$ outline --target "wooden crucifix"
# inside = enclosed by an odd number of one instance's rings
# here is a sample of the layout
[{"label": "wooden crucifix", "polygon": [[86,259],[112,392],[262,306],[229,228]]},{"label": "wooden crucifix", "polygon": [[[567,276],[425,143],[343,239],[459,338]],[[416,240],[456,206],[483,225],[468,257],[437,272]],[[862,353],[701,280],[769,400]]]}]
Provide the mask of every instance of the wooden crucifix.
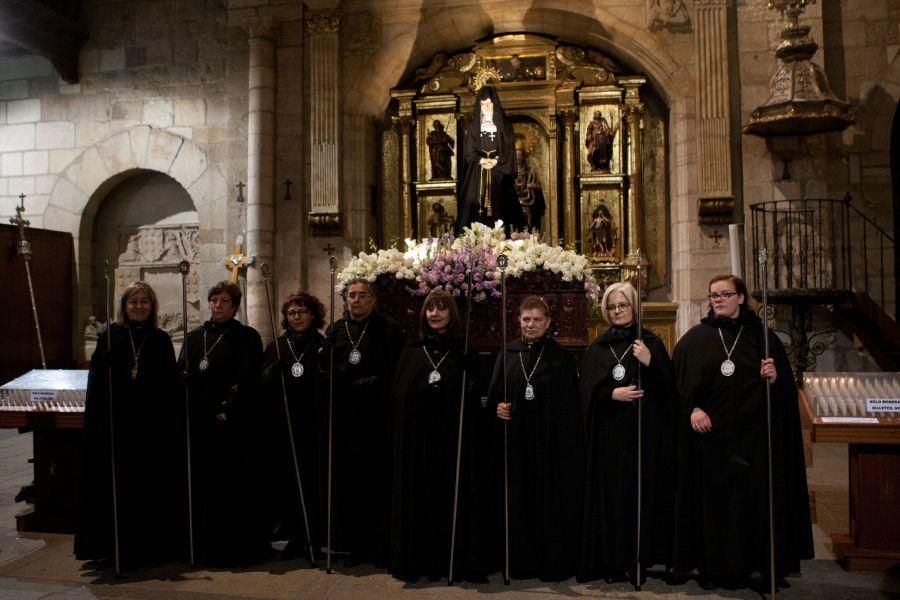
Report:
[{"label": "wooden crucifix", "polygon": [[238,236],[234,248],[233,253],[225,258],[225,267],[231,270],[231,283],[237,283],[240,269],[249,267],[254,262],[254,257],[243,254],[242,249],[243,236]]}]

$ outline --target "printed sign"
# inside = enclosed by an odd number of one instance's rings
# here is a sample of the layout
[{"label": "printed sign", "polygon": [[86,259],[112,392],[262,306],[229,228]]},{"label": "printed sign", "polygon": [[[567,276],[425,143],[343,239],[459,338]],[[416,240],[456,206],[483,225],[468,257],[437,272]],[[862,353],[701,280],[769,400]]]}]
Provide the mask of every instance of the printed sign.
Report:
[{"label": "printed sign", "polygon": [[867,412],[873,413],[876,412],[900,412],[900,398],[866,398]]},{"label": "printed sign", "polygon": [[58,390],[31,390],[31,402],[52,402],[57,400]]}]

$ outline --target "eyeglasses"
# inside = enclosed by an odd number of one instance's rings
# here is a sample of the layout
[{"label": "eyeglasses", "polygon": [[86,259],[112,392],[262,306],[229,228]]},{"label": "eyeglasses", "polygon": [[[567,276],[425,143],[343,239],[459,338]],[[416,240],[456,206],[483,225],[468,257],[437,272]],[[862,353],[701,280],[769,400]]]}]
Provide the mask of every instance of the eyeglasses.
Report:
[{"label": "eyeglasses", "polygon": [[727,291],[720,292],[713,292],[708,294],[708,298],[713,301],[720,299],[727,300],[739,294],[735,291]]},{"label": "eyeglasses", "polygon": [[298,318],[311,315],[309,310],[287,310],[286,315],[290,318]]},{"label": "eyeglasses", "polygon": [[622,303],[614,304],[607,305],[606,310],[611,313],[618,312],[624,312],[632,306],[629,303],[623,302]]},{"label": "eyeglasses", "polygon": [[349,292],[347,295],[348,299],[353,299],[366,300],[372,297],[372,294],[365,292]]}]

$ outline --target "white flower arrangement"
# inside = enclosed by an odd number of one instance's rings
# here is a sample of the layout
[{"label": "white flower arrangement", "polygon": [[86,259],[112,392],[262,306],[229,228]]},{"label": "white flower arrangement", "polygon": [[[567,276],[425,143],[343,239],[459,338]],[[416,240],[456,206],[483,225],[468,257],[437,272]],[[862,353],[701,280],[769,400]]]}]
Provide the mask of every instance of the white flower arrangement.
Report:
[{"label": "white flower arrangement", "polygon": [[541,242],[535,234],[515,233],[508,239],[504,232],[502,221],[497,221],[493,227],[478,223],[465,228],[461,235],[427,239],[419,242],[407,238],[405,252],[395,248],[381,249],[374,253],[360,252],[337,276],[337,292],[342,292],[350,280],[361,278],[373,282],[382,274],[393,273],[397,279],[410,281],[412,293],[424,294],[439,287],[457,295],[466,289],[464,271],[470,268],[473,272],[473,297],[477,302],[488,296],[499,296],[500,271],[496,266],[496,258],[501,254],[506,254],[509,260],[506,276],[521,277],[524,273],[544,270],[559,275],[564,282],[582,283],[589,301],[598,302],[598,288],[587,258],[573,251]]}]

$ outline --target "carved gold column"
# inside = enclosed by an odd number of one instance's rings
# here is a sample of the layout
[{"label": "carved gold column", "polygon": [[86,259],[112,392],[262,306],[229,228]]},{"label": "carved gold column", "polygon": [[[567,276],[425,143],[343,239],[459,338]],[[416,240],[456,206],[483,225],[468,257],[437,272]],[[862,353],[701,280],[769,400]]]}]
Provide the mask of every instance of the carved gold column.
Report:
[{"label": "carved gold column", "polygon": [[564,123],[565,131],[565,141],[563,157],[563,180],[564,202],[563,237],[565,245],[573,244],[577,241],[575,194],[575,180],[576,148],[577,142],[575,134],[575,126],[578,116],[577,110],[572,109],[564,109],[559,114]]},{"label": "carved gold column", "polygon": [[643,202],[642,169],[642,121],[644,110],[643,103],[624,104],[622,117],[627,123],[629,153],[628,158],[628,174],[629,180],[628,197],[629,201],[627,219],[628,224],[627,253],[630,257],[639,249],[643,249]]},{"label": "carved gold column", "polygon": [[413,179],[410,155],[412,142],[411,137],[414,121],[410,116],[400,116],[393,119],[399,133],[400,141],[401,166],[400,179],[400,234],[401,240],[413,237],[413,222],[411,188]]},{"label": "carved gold column", "polygon": [[315,229],[333,229],[341,223],[341,191],[340,184],[341,162],[341,121],[339,72],[340,64],[339,32],[345,9],[339,7],[322,10],[308,10],[305,15],[310,61],[310,176],[309,180],[311,205],[309,223]]},{"label": "carved gold column", "polygon": [[[244,20],[249,36],[249,50],[247,178],[247,254],[254,257],[257,262],[265,262],[271,265],[274,257],[274,165],[275,143],[275,93],[276,81],[274,41],[278,27],[273,17],[252,17]],[[271,337],[265,325],[268,319],[264,282],[259,269],[247,269],[247,296],[245,300],[249,324],[262,333],[264,339]]]},{"label": "carved gold column", "polygon": [[731,126],[730,122],[727,15],[729,0],[695,0],[696,15],[695,42],[698,63],[697,74],[697,116],[698,128],[697,149],[699,176],[699,221],[702,226],[732,222],[735,203],[732,185],[731,160]]}]

